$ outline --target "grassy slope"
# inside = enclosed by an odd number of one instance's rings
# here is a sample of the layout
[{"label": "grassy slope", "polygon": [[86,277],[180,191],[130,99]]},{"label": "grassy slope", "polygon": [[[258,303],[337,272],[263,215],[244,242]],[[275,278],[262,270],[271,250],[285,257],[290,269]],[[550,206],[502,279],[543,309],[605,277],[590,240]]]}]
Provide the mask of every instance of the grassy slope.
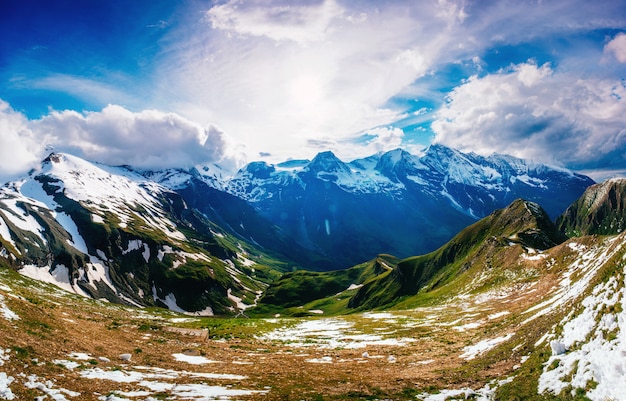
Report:
[{"label": "grassy slope", "polygon": [[[320,275],[302,272],[284,277],[269,288],[267,298],[262,299],[262,303],[293,306],[303,305],[305,310],[318,308],[327,312],[340,313],[388,308],[398,304],[415,306],[437,297],[438,289],[450,282],[457,282],[456,286],[463,285],[464,281],[486,269],[497,267],[518,256],[520,251],[526,248],[545,249],[564,241],[565,237],[558,232],[543,210],[531,203],[517,200],[508,207],[494,212],[489,216],[463,230],[444,246],[431,253],[402,260],[392,260],[387,269],[370,269],[363,279],[352,283],[363,284],[361,288],[335,296],[338,290],[347,288],[345,277],[348,273],[336,272],[326,275]],[[519,249],[512,250],[508,244],[520,244]],[[333,291],[318,291],[320,284]],[[494,275],[493,281],[508,279]],[[352,269],[363,269],[366,264]],[[462,274],[471,269],[471,274]],[[453,289],[447,287],[444,293]]]}]

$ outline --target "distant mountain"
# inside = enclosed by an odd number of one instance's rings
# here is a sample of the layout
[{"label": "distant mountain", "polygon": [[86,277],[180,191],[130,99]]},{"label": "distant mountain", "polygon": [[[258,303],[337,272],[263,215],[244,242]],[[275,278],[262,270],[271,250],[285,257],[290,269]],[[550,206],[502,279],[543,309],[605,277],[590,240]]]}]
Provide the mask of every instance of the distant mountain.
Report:
[{"label": "distant mountain", "polygon": [[589,187],[579,199],[575,202],[558,218],[557,223],[560,230],[571,236],[577,236],[594,234],[607,235],[622,233],[626,228],[626,179],[615,178]]},{"label": "distant mountain", "polygon": [[466,154],[441,145],[432,145],[419,157],[399,149],[344,163],[331,152],[322,152],[310,161],[296,161],[272,165],[261,162],[250,163],[218,187],[248,202],[263,216],[303,247],[329,261],[312,268],[322,270],[349,267],[381,253],[387,253],[402,257],[430,252],[444,244],[460,230],[497,209],[505,207],[517,197],[540,203],[553,218],[560,214],[594,182],[590,178],[564,169],[497,154],[485,157],[472,153]]},{"label": "distant mountain", "polygon": [[[256,245],[234,236],[234,231],[223,227],[187,204],[181,195],[125,167],[112,167],[91,163],[67,154],[52,154],[43,162],[41,167],[22,180],[10,183],[0,189],[0,257],[26,275],[54,283],[79,294],[132,305],[156,305],[203,314],[222,314],[233,313],[254,303],[256,296],[280,273],[274,269],[291,268],[285,258],[275,259]],[[232,219],[225,217],[220,223],[234,223]],[[250,214],[257,213],[248,207]]]}]

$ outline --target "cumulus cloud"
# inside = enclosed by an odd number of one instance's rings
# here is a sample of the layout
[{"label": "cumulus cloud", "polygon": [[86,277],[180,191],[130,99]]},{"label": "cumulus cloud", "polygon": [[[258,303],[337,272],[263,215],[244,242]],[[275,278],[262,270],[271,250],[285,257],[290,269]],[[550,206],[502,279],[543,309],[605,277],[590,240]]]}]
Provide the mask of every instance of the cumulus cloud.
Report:
[{"label": "cumulus cloud", "polygon": [[233,142],[219,129],[212,125],[204,127],[177,114],[151,110],[132,112],[120,106],[110,105],[98,112],[53,111],[39,120],[29,120],[23,115],[11,109],[7,103],[0,101],[0,174],[4,178],[26,171],[40,161],[49,149],[71,153],[90,160],[112,165],[126,164],[145,169],[160,169],[174,167],[190,167],[197,164],[221,162],[228,167],[238,167],[241,160],[228,154],[233,148]]},{"label": "cumulus cloud", "polygon": [[116,105],[109,105],[101,111],[80,113],[73,111],[55,111],[39,120],[33,122],[33,129],[41,136],[46,138],[56,149],[65,150],[86,158],[114,165],[127,164],[137,167],[151,169],[174,167],[187,167],[200,163],[220,161],[224,155],[226,144],[224,133],[213,126],[203,127],[174,113],[166,113],[155,110],[146,110],[136,113]]},{"label": "cumulus cloud", "polygon": [[39,141],[37,137],[28,127],[28,121],[22,114],[12,109],[9,104],[0,99],[0,180],[3,182],[35,166],[44,150],[44,145]]},{"label": "cumulus cloud", "polygon": [[512,154],[521,157],[565,165],[572,168],[591,168],[601,165],[626,166],[626,130],[623,117],[626,113],[626,88],[620,80],[592,79],[584,80],[570,76],[566,73],[557,73],[548,64],[540,66],[533,62],[527,62],[481,78],[473,77],[453,90],[448,97],[447,102],[437,113],[432,128],[436,135],[435,141],[464,150],[487,154],[495,152]]},{"label": "cumulus cloud", "polygon": [[626,63],[626,33],[620,33],[615,36],[612,40],[607,43],[604,48],[605,53],[613,55],[618,62],[622,63]]}]

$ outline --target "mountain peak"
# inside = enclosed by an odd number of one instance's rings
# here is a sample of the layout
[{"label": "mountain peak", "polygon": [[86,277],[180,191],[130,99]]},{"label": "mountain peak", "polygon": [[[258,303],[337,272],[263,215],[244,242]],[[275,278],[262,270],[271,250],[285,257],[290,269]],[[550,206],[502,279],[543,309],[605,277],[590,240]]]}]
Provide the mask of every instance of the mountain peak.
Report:
[{"label": "mountain peak", "polygon": [[544,250],[563,242],[566,238],[560,233],[543,208],[537,203],[521,199],[517,199],[504,209],[499,209],[492,213],[490,223],[493,230],[499,231],[499,236],[507,238],[513,242],[517,242],[529,247]]},{"label": "mountain peak", "polygon": [[345,163],[335,156],[335,154],[331,151],[325,151],[317,154],[313,160],[306,166],[306,169],[313,172],[336,173],[350,173],[350,169]]},{"label": "mountain peak", "polygon": [[398,148],[382,154],[375,168],[375,169],[395,182],[399,181],[401,176],[405,176],[411,165],[415,165],[411,161],[412,155],[406,151]]}]

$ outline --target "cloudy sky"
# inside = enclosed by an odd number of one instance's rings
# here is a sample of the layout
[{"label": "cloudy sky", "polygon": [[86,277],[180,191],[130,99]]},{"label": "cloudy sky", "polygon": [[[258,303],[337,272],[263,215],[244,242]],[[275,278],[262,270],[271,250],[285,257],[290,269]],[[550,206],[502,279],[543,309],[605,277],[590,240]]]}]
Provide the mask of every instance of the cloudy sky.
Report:
[{"label": "cloudy sky", "polygon": [[318,151],[331,150],[345,161],[402,146],[414,154],[434,142],[481,154],[506,153],[586,172],[597,179],[626,171],[626,2],[610,0],[535,0],[531,1],[409,0],[382,1],[342,0],[187,0],[181,1],[159,0],[2,0],[0,8],[0,180],[24,173],[53,149],[70,152],[94,161],[157,168],[216,162],[232,167],[251,160],[281,161],[291,158],[312,158]]}]

